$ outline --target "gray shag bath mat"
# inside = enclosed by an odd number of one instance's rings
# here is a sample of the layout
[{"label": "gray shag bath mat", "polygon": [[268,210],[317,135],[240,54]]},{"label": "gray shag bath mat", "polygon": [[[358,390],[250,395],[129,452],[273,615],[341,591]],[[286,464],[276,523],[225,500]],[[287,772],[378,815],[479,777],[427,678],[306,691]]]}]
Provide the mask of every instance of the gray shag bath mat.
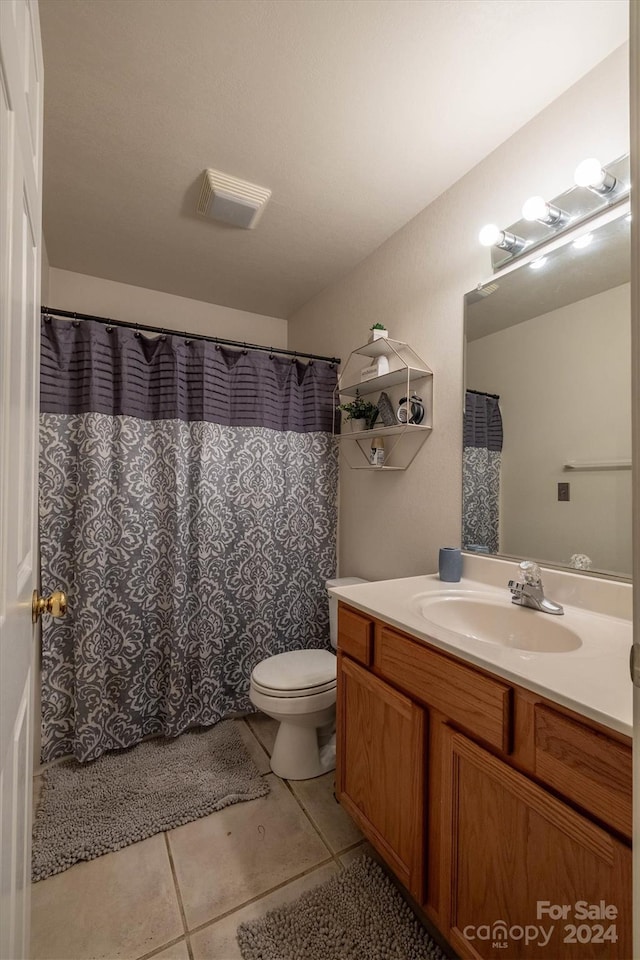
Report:
[{"label": "gray shag bath mat", "polygon": [[84,764],[69,759],[43,773],[42,790],[33,828],[32,877],[35,882],[65,870],[77,862],[93,859],[154,835],[200,818],[234,803],[257,798],[269,793],[269,787],[248,754],[235,721],[228,720],[210,728],[191,731],[173,739],[157,738]]},{"label": "gray shag bath mat", "polygon": [[341,873],[287,905],[268,912],[262,918],[240,925],[237,931],[237,939],[244,960],[372,960],[445,960],[446,956],[421,925],[395,886],[376,862],[363,855]]}]

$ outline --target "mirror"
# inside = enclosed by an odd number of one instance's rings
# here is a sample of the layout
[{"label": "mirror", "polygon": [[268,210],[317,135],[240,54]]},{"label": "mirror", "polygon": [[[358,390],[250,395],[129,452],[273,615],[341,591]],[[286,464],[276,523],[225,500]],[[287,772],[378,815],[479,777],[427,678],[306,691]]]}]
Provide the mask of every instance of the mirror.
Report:
[{"label": "mirror", "polygon": [[[466,399],[463,512],[463,548],[628,578],[631,574],[631,359],[630,336],[630,227],[627,203],[598,220],[589,231],[590,241],[580,247],[568,237],[555,249],[536,251],[536,259],[521,263],[465,296],[465,375]],[[502,451],[498,434],[502,417]],[[481,421],[488,410],[489,423]]]}]

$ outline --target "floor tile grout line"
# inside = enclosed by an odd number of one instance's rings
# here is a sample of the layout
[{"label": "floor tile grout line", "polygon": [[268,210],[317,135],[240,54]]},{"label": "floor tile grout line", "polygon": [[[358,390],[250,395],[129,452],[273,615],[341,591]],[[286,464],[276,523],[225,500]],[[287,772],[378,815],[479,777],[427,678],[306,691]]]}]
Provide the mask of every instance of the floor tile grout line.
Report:
[{"label": "floor tile grout line", "polygon": [[[150,952],[140,956],[136,960],[151,960],[159,954],[187,939],[184,934],[177,938],[167,942]],[[192,954],[189,951],[190,959]]]},{"label": "floor tile grout line", "polygon": [[[249,722],[248,716],[242,719],[252,734],[264,750],[270,760],[271,754],[268,747],[256,730],[255,731]],[[256,717],[260,714],[255,714]]]},{"label": "floor tile grout line", "polygon": [[269,762],[269,769],[263,772],[258,771],[261,777],[265,777],[272,772],[270,768],[270,755],[266,746],[258,736],[248,722],[247,717],[239,718],[238,719],[243,722],[246,729],[256,742],[259,748],[264,752],[266,760]]},{"label": "floor tile grout line", "polygon": [[331,857],[335,855],[329,843],[325,838],[320,829],[305,807],[296,795],[291,786],[289,780],[282,780],[303,813],[317,834],[328,851]]},{"label": "floor tile grout line", "polygon": [[199,925],[194,927],[189,932],[191,936],[229,917],[243,909],[285,887],[289,884],[297,881],[332,862],[334,856],[330,856],[325,859],[290,877],[278,884],[237,905],[221,914]]},{"label": "floor tile grout line", "polygon": [[367,838],[361,840],[338,853],[333,854],[328,858],[285,880],[273,887],[213,918],[191,929],[190,934],[195,934],[229,917],[243,909],[289,885],[334,862],[341,872],[346,867],[339,858],[344,854],[351,852],[359,846],[364,846]]},{"label": "floor tile grout line", "polygon": [[187,947],[190,960],[194,960],[188,935],[189,931],[184,905],[180,889],[174,860],[169,838],[168,833],[164,831],[163,835],[169,860],[177,900],[182,922],[184,935],[187,942]]},{"label": "floor tile grout line", "polygon": [[248,721],[248,717],[242,717],[244,718],[239,718],[240,722],[244,724],[244,726],[253,739],[254,739],[267,756],[268,757],[270,756],[266,746],[261,739],[258,734],[253,728]]},{"label": "floor tile grout line", "polygon": [[[345,866],[340,859],[342,855],[349,852],[365,842],[366,838],[364,836],[359,840],[345,848],[339,851],[334,852],[321,830],[320,826],[316,823],[311,814],[307,809],[302,801],[297,795],[291,786],[290,781],[286,780],[284,782],[289,789],[292,795],[307,818],[318,834],[320,838],[331,854],[331,857],[337,865],[340,871],[344,870]],[[336,800],[337,806],[341,806]]]},{"label": "floor tile grout line", "polygon": [[[339,859],[340,855],[354,848],[366,838],[360,840],[339,852],[334,852],[328,841],[325,837],[319,825],[316,823],[311,814],[307,809],[302,801],[297,795],[291,786],[290,781],[282,778],[278,778],[284,783],[300,808],[317,833],[333,859],[342,870],[344,866]],[[270,760],[270,755],[266,746],[260,739],[256,731],[254,731],[248,721],[248,717],[243,718],[243,720],[253,735],[262,745]],[[326,771],[328,773],[333,771]]]}]

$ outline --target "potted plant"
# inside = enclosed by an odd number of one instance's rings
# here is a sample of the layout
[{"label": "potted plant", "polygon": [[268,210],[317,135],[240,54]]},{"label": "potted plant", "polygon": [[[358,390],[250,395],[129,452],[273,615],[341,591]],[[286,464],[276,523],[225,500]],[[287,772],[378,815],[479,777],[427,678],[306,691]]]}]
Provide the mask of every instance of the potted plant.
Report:
[{"label": "potted plant", "polygon": [[370,329],[371,333],[370,342],[383,338],[388,338],[388,331],[382,323],[374,323]]},{"label": "potted plant", "polygon": [[352,431],[356,432],[371,429],[378,415],[378,409],[376,405],[369,401],[362,398],[357,390],[354,399],[344,404],[340,404],[338,408],[346,414],[346,419],[350,426]]}]

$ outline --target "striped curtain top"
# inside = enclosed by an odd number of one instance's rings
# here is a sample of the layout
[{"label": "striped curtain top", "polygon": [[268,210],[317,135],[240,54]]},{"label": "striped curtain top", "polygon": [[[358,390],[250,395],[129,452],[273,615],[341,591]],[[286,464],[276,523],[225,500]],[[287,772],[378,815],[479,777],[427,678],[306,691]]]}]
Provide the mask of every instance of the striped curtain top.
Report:
[{"label": "striped curtain top", "polygon": [[43,317],[41,325],[41,412],[46,413],[78,413],[93,412],[151,420],[207,421],[229,426],[255,426],[302,433],[332,430],[334,419],[333,394],[338,374],[333,364],[318,360],[307,364],[295,359],[272,356],[263,351],[228,349],[204,340],[189,340],[188,335],[148,337],[130,328],[108,327],[100,323]]},{"label": "striped curtain top", "polygon": [[502,419],[499,404],[499,398],[477,393],[473,391],[467,390],[465,396],[464,431],[464,447],[481,447],[495,451],[501,451],[503,444],[503,432]]}]

